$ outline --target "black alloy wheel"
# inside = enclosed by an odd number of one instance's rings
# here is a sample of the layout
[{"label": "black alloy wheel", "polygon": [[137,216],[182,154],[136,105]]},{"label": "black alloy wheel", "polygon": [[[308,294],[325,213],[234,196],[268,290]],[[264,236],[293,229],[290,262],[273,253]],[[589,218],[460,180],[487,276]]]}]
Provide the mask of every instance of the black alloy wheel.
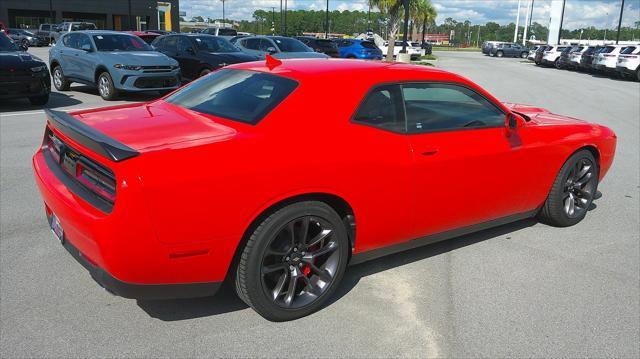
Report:
[{"label": "black alloy wheel", "polygon": [[309,201],[296,203],[283,208],[266,218],[253,233],[243,250],[236,274],[236,287],[239,297],[266,319],[274,321],[282,321],[296,319],[312,313],[321,308],[336,288],[344,273],[348,259],[349,241],[343,222],[334,210],[323,202]]},{"label": "black alloy wheel", "polygon": [[556,178],[549,194],[545,202],[538,215],[540,221],[554,226],[563,227],[571,226],[581,221],[586,215],[596,195],[598,186],[599,168],[598,164],[592,153],[585,149],[577,152],[570,157],[565,163]]}]

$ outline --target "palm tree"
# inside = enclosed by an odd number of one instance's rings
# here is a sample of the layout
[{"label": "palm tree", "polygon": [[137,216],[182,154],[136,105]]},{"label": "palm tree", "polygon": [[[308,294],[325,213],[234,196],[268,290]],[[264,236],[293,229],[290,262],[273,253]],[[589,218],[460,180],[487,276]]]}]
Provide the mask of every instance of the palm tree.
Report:
[{"label": "palm tree", "polygon": [[378,8],[381,13],[388,15],[389,27],[388,48],[386,58],[387,61],[392,61],[395,41],[397,33],[400,27],[402,10],[403,8],[403,0],[369,0],[369,4]]},{"label": "palm tree", "polygon": [[416,0],[415,6],[413,6],[413,12],[412,16],[416,24],[422,24],[422,40],[421,42],[424,46],[426,30],[427,26],[433,22],[437,16],[437,11],[433,5],[432,5],[430,0]]}]

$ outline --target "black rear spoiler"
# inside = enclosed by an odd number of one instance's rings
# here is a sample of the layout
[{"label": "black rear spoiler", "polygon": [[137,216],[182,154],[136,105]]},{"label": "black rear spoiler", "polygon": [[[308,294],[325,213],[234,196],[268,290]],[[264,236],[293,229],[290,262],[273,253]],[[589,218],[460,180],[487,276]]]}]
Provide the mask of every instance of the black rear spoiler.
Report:
[{"label": "black rear spoiler", "polygon": [[109,137],[84,123],[72,116],[64,112],[47,109],[44,109],[45,113],[53,126],[65,135],[84,146],[110,160],[118,162],[137,156],[139,152]]}]

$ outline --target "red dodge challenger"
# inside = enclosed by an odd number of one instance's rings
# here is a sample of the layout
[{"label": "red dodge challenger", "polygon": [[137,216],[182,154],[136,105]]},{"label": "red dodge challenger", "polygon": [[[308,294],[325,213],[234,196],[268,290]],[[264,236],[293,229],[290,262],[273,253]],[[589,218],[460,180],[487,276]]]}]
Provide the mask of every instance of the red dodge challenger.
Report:
[{"label": "red dodge challenger", "polygon": [[316,312],[335,291],[348,265],[533,216],[553,226],[571,226],[583,220],[614,157],[617,135],[607,127],[557,115],[537,107],[502,103],[462,76],[427,67],[395,63],[331,59],[269,60],[229,66],[200,79],[157,101],[70,113],[49,111],[43,143],[33,158],[35,176],[53,234],[103,288],[122,297],[156,299],[213,295],[226,278],[235,284],[239,297],[266,319],[277,321],[290,320]]}]

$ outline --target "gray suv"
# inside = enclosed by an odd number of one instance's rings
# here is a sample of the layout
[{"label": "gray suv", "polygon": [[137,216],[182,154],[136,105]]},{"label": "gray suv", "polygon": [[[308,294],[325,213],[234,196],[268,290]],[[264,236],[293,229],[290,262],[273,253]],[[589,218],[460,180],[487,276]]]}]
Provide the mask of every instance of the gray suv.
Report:
[{"label": "gray suv", "polygon": [[291,58],[330,58],[326,55],[315,51],[300,41],[292,38],[280,36],[253,36],[235,39],[234,44],[244,52],[256,56],[263,60],[267,53],[276,58],[284,59]]},{"label": "gray suv", "polygon": [[529,49],[518,44],[512,43],[501,43],[503,44],[498,44],[490,48],[489,53],[490,56],[503,57],[514,57],[527,58],[529,53]]}]

